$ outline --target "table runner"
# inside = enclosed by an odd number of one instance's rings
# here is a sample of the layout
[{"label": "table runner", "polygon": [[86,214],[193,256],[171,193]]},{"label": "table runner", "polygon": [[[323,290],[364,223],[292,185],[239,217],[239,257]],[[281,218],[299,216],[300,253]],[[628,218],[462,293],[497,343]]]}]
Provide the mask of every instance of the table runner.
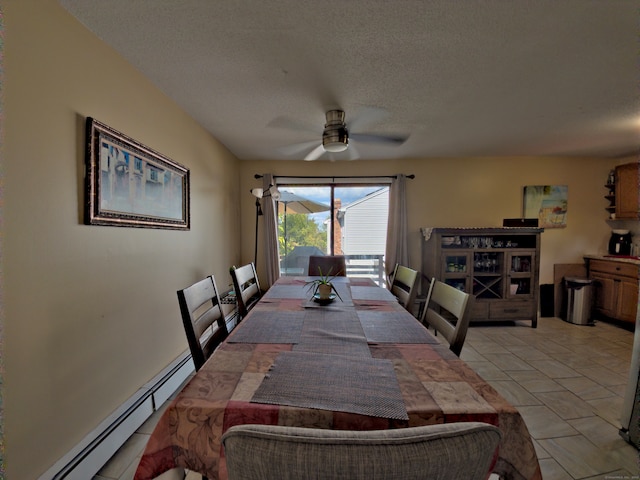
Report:
[{"label": "table runner", "polygon": [[392,362],[387,360],[346,356],[317,354],[305,352],[282,352],[276,359],[273,366],[252,398],[252,402],[311,408],[354,413],[378,417],[401,420],[408,420],[406,409],[395,374]]},{"label": "table runner", "polygon": [[354,311],[333,311],[322,309],[310,310],[305,312],[303,327],[298,344],[293,346],[293,350],[319,353],[371,357],[365,335],[357,315]]},{"label": "table runner", "polygon": [[381,312],[366,310],[357,313],[368,343],[396,343],[400,344],[409,343],[438,343],[438,341],[430,334],[426,328],[412,317],[408,317],[405,312]]}]

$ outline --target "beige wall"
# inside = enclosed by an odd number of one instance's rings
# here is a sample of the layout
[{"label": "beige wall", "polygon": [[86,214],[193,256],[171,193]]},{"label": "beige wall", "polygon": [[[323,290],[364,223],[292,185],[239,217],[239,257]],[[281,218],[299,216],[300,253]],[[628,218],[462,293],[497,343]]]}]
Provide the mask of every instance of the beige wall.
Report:
[{"label": "beige wall", "polygon": [[[15,480],[37,478],[127,398],[187,348],[175,291],[210,273],[216,275],[222,287],[229,283],[228,267],[239,260],[238,162],[231,154],[148,81],[51,0],[11,0],[3,3],[5,25],[3,191],[2,257],[4,326],[6,477]],[[82,225],[84,117],[92,116],[191,169],[192,229],[187,232]]]},{"label": "beige wall", "polygon": [[[623,161],[583,158],[444,158],[441,159],[405,160],[335,163],[324,161],[309,162],[285,161],[259,162],[241,161],[241,204],[243,213],[251,210],[253,198],[248,190],[262,184],[253,175],[270,172],[276,175],[391,175],[396,173],[415,174],[416,178],[407,182],[410,249],[410,264],[419,270],[421,259],[421,242],[419,229],[424,226],[465,227],[502,226],[502,218],[516,218],[522,215],[523,186],[549,184],[568,185],[568,212],[566,228],[548,229],[542,234],[541,261],[541,283],[553,283],[553,264],[582,262],[582,254],[603,252],[609,239],[611,226],[607,219],[604,185],[611,167]],[[242,258],[249,259],[253,256],[255,217],[243,216]],[[265,257],[259,249],[259,268]]]}]

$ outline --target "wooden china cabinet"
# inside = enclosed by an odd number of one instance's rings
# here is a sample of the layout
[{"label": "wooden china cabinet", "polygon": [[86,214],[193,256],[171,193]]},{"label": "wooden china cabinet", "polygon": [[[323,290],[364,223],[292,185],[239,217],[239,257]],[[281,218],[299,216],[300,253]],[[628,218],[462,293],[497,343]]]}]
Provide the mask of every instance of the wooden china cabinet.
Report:
[{"label": "wooden china cabinet", "polygon": [[[435,278],[466,292],[472,293],[476,298],[472,312],[471,322],[498,322],[520,320],[530,320],[533,328],[537,326],[539,283],[540,234],[544,229],[519,227],[509,228],[423,228],[422,257],[422,274],[428,279]],[[423,290],[429,287],[427,282],[423,282]]]}]

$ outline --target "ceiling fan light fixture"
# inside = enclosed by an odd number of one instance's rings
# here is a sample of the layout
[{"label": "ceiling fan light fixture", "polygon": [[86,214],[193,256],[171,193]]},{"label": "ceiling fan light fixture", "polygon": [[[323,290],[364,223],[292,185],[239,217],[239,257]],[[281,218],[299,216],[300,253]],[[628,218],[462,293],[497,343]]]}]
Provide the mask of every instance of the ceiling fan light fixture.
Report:
[{"label": "ceiling fan light fixture", "polygon": [[327,152],[336,153],[345,151],[348,147],[348,132],[345,126],[334,127],[328,126],[323,133],[323,147]]}]

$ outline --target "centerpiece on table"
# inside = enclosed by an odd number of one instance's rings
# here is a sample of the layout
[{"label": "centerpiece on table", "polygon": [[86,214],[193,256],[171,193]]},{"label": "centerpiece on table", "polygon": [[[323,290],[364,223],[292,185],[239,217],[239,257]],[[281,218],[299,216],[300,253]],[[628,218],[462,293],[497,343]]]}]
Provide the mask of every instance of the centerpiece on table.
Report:
[{"label": "centerpiece on table", "polygon": [[330,267],[328,274],[324,275],[319,267],[319,276],[310,281],[306,282],[307,290],[311,292],[311,298],[315,301],[321,304],[327,304],[333,301],[336,296],[342,301],[342,299],[332,282],[335,277],[330,275],[332,270]]}]

